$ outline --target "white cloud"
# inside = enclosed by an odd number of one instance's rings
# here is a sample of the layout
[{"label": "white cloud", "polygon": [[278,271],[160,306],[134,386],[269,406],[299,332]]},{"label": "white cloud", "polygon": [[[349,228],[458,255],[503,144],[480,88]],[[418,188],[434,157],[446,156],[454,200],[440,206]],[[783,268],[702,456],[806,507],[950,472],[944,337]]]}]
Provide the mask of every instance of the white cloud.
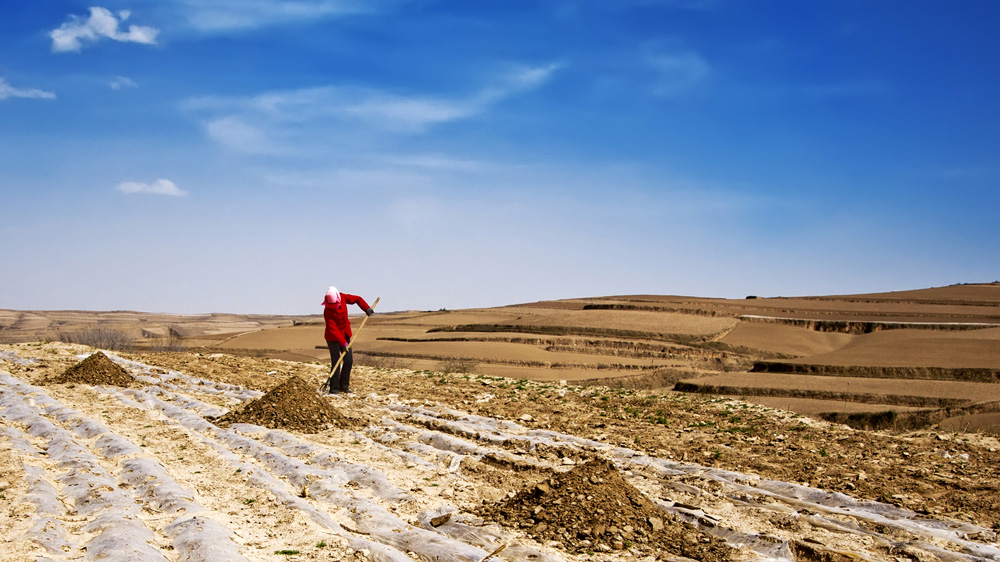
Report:
[{"label": "white cloud", "polygon": [[404,96],[368,89],[336,87],[321,87],[286,91],[269,92],[247,98],[230,98],[208,97],[189,101],[185,106],[200,111],[230,113],[225,121],[239,121],[232,115],[241,114],[243,122],[249,121],[275,123],[310,123],[322,119],[338,119],[346,121],[360,121],[385,129],[397,131],[420,131],[429,126],[468,117],[482,110],[483,102],[478,99],[455,100],[413,96]]},{"label": "white cloud", "polygon": [[129,78],[121,76],[117,76],[111,81],[109,85],[111,89],[116,90],[120,90],[126,88],[136,88],[139,86],[136,82]]},{"label": "white cloud", "polygon": [[377,92],[373,92],[368,95],[345,99],[333,109],[342,116],[356,119],[391,130],[420,131],[429,126],[469,117],[481,111],[480,105],[470,100],[444,100],[398,96]]},{"label": "white cloud", "polygon": [[564,66],[561,64],[551,64],[546,66],[536,67],[520,67],[497,80],[498,85],[485,89],[476,96],[474,105],[482,109],[493,103],[520,93],[536,89],[549,80],[553,73]]},{"label": "white cloud", "polygon": [[267,0],[180,0],[176,5],[192,27],[206,32],[253,29],[295,21],[333,17],[373,11],[380,2],[373,0],[285,0],[281,1]]},{"label": "white cloud", "polygon": [[7,83],[3,78],[0,78],[0,100],[10,98],[52,99],[57,98],[54,93],[38,89],[26,89],[16,88]]},{"label": "white cloud", "polygon": [[70,20],[49,34],[53,41],[52,46],[52,52],[77,52],[81,50],[85,43],[93,43],[105,38],[123,42],[133,42],[145,44],[155,44],[159,31],[153,27],[130,25],[126,31],[119,30],[119,24],[130,17],[130,11],[120,11],[117,16],[107,9],[100,7],[90,7],[90,17],[86,19],[79,16],[71,15]]},{"label": "white cloud", "polygon": [[679,94],[689,90],[706,78],[709,72],[709,65],[699,54],[691,52],[673,54],[660,54],[650,55],[647,60],[648,65],[655,71],[657,75],[654,87],[654,93],[661,96],[670,96]]},{"label": "white cloud", "polygon": [[133,193],[162,195],[182,197],[188,194],[176,186],[172,181],[165,179],[158,179],[151,183],[129,182],[122,182],[115,188],[119,191],[129,194]]},{"label": "white cloud", "polygon": [[258,154],[275,152],[273,145],[262,131],[236,117],[231,116],[210,121],[205,124],[206,132],[210,138],[230,148],[242,152]]},{"label": "white cloud", "polygon": [[419,154],[413,155],[395,156],[383,159],[387,165],[425,169],[432,170],[451,171],[474,172],[500,168],[500,166],[491,163],[476,160],[457,158],[441,154]]},{"label": "white cloud", "polygon": [[506,99],[540,87],[561,66],[549,65],[540,67],[521,68],[496,79],[495,84],[464,97],[407,96],[376,90],[333,86],[269,92],[250,97],[206,97],[189,100],[183,104],[186,109],[204,115],[205,130],[210,137],[232,148],[249,152],[278,151],[273,139],[295,138],[319,130],[329,133],[371,135],[379,131],[395,133],[422,133],[431,127],[468,118],[486,112],[492,106]]}]

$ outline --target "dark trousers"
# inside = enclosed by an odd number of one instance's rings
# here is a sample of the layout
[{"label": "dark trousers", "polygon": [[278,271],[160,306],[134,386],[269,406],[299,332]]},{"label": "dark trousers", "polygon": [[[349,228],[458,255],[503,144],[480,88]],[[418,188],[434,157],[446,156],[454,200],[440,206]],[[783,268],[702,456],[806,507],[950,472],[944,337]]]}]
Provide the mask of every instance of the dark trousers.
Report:
[{"label": "dark trousers", "polygon": [[[338,390],[346,393],[349,389],[351,371],[353,364],[353,352],[349,348],[343,360],[336,372],[331,371],[329,382],[329,388],[331,392]],[[328,346],[331,357],[331,370],[340,358],[340,347],[338,343],[328,341]]]}]

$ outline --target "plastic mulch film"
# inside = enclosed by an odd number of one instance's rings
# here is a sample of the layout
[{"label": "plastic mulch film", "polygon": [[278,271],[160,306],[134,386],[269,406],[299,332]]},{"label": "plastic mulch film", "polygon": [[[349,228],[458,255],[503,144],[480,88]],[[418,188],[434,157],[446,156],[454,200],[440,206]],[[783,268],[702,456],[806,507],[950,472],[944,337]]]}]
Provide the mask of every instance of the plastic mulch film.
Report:
[{"label": "plastic mulch film", "polygon": [[4,350],[5,351],[0,351],[0,361],[6,361],[18,364],[18,365],[25,366],[36,364],[39,360],[32,358],[22,358],[16,352]]},{"label": "plastic mulch film", "polygon": [[[438,530],[412,526],[376,502],[356,495],[344,486],[350,481],[368,488],[373,495],[390,503],[405,500],[406,496],[373,468],[365,466],[351,466],[336,459],[336,454],[325,455],[320,448],[309,445],[286,433],[247,424],[236,424],[227,430],[216,427],[198,416],[140,391],[123,391],[134,403],[151,404],[161,413],[183,426],[198,432],[202,440],[244,473],[250,481],[270,491],[285,505],[299,510],[335,534],[348,539],[354,548],[367,548],[373,560],[411,559],[404,553],[411,553],[421,560],[452,560],[481,562],[491,551],[464,542]],[[499,557],[513,562],[535,560],[533,550],[513,546]],[[340,523],[330,518],[330,511],[348,519]],[[286,455],[283,449],[308,461]],[[260,436],[266,443],[250,436]],[[358,535],[367,536],[372,539],[360,539]],[[517,542],[508,537],[507,543]]]},{"label": "plastic mulch film", "polygon": [[[278,448],[284,453],[291,457],[308,459],[311,464],[336,473],[342,474],[350,481],[356,482],[372,490],[379,497],[389,501],[406,501],[413,499],[406,492],[391,484],[385,474],[368,466],[345,462],[334,453],[304,442],[288,432],[277,430],[258,428],[258,436],[263,431],[259,438],[265,443]],[[242,432],[245,426],[241,424],[234,424],[233,430]]]},{"label": "plastic mulch film", "polygon": [[32,445],[23,432],[14,427],[4,427],[0,429],[0,436],[7,439],[12,449],[31,456],[39,456],[39,451]]},{"label": "plastic mulch film", "polygon": [[[891,545],[912,544],[930,552],[945,560],[1000,560],[1000,549],[994,546],[965,539],[980,533],[989,534],[989,530],[963,523],[922,518],[912,511],[877,502],[862,502],[843,494],[687,463],[681,463],[650,457],[633,450],[545,430],[531,430],[517,424],[459,412],[443,407],[441,416],[434,410],[391,403],[386,409],[401,415],[408,421],[448,431],[456,435],[478,437],[491,444],[497,443],[498,436],[505,446],[514,450],[563,449],[603,454],[610,457],[622,469],[647,469],[657,479],[688,475],[721,484],[732,495],[762,494],[787,505],[796,513],[815,513],[807,516],[813,524],[842,532],[862,534],[879,543]],[[768,559],[791,560],[788,544],[775,544],[774,538],[757,536],[722,527],[716,520],[707,524],[698,515],[672,508],[667,510],[736,546],[746,546]],[[862,529],[858,525],[844,524],[840,519],[845,516],[903,531],[912,537],[908,542]],[[455,444],[461,438],[427,440],[418,437],[419,441],[447,451],[466,452],[473,450],[474,443]],[[933,545],[942,539],[959,547],[963,552],[953,552]],[[394,433],[401,432],[400,423],[385,424]],[[672,506],[658,502],[664,509]]]},{"label": "plastic mulch film", "polygon": [[44,472],[41,468],[34,466],[25,466],[25,473],[28,486],[28,490],[25,499],[35,506],[35,512],[32,518],[34,522],[29,531],[29,537],[44,548],[48,553],[62,555],[77,551],[77,545],[68,539],[65,530],[57,517],[65,512],[65,508],[58,499],[57,492],[51,483],[45,479]]},{"label": "plastic mulch film", "polygon": [[[110,359],[127,370],[134,375],[141,375],[147,377],[153,382],[167,390],[182,390],[190,393],[217,396],[221,396],[240,403],[259,398],[265,394],[263,392],[247,389],[239,385],[234,385],[190,376],[177,371],[168,371],[139,362],[121,358],[109,352],[104,352]],[[89,355],[81,355],[81,360]]]},{"label": "plastic mulch film", "polygon": [[207,446],[215,450],[219,455],[242,473],[245,473],[250,483],[272,493],[278,502],[289,508],[298,510],[332,535],[345,538],[353,549],[368,552],[369,559],[375,562],[394,562],[413,561],[410,557],[395,549],[351,533],[331,518],[329,514],[317,508],[305,500],[289,492],[287,485],[273,476],[229,450],[223,445],[204,435],[196,434],[194,437]]},{"label": "plastic mulch film", "polygon": [[[140,453],[140,449],[123,437],[113,433],[105,426],[49,398],[39,389],[22,383],[4,373],[0,374],[0,418],[22,424],[30,435],[48,441],[44,452],[59,470],[52,478],[60,487],[58,493],[41,467],[25,466],[29,487],[26,499],[35,505],[38,520],[29,531],[31,540],[39,543],[51,554],[64,555],[79,548],[67,540],[58,516],[67,517],[66,509],[57,497],[61,493],[72,507],[75,517],[84,516],[91,520],[84,526],[84,531],[97,534],[80,550],[85,549],[87,558],[95,560],[166,561],[166,557],[154,546],[155,534],[140,518],[141,509],[136,503],[137,497],[124,491],[121,482],[138,491],[140,503],[151,509],[169,513],[185,512],[172,525],[175,550],[184,552],[186,561],[244,561],[226,528],[201,516],[194,525],[184,523],[205,510],[193,500],[193,494],[180,486],[156,460],[145,458],[129,459],[122,462],[120,480],[105,469],[88,449],[73,437],[74,433],[86,438],[97,437],[94,446],[105,460]],[[43,418],[38,403],[45,403],[44,412],[74,430],[68,431]],[[30,399],[20,393],[31,393]]]},{"label": "plastic mulch film", "polygon": [[174,549],[179,554],[182,561],[215,562],[246,562],[246,558],[240,555],[237,545],[231,542],[229,529],[213,520],[197,515],[182,517],[175,520],[165,528],[165,533],[171,538]]},{"label": "plastic mulch film", "polygon": [[379,436],[380,442],[377,442],[367,435],[357,432],[352,435],[361,442],[375,447],[384,452],[397,456],[408,464],[430,472],[436,472],[437,465],[426,460],[417,455],[392,446],[400,438],[388,432],[382,433]]}]

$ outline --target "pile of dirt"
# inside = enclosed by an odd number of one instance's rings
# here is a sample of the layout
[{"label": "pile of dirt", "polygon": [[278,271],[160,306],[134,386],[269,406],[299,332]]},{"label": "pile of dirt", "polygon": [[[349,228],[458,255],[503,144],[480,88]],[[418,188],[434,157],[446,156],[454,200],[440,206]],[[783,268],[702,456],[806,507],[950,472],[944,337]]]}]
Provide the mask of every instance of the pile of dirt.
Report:
[{"label": "pile of dirt", "polygon": [[79,383],[93,385],[106,385],[122,387],[132,386],[136,381],[134,377],[123,368],[115,363],[102,352],[97,351],[65,371],[51,382],[58,384],[71,383]]},{"label": "pile of dirt", "polygon": [[319,395],[314,385],[297,376],[292,376],[279,385],[273,388],[260,398],[249,402],[242,407],[212,420],[216,424],[225,427],[233,423],[245,423],[258,425],[274,429],[284,429],[308,433],[317,433],[331,427],[349,427],[350,423],[342,414]]},{"label": "pile of dirt", "polygon": [[478,515],[506,526],[521,529],[540,542],[557,541],[568,551],[576,553],[605,552],[630,549],[638,554],[668,553],[698,560],[728,561],[737,559],[737,551],[725,542],[675,518],[655,505],[638,490],[627,482],[610,461],[594,459],[522,491],[502,502],[483,505]]}]

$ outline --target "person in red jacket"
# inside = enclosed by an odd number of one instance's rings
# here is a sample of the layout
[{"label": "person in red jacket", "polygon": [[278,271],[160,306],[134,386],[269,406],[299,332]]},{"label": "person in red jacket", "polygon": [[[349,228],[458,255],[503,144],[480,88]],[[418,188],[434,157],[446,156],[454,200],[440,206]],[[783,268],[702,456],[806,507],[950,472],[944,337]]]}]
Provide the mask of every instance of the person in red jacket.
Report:
[{"label": "person in red jacket", "polygon": [[[334,287],[330,286],[323,300],[324,309],[325,329],[324,337],[327,342],[331,358],[331,370],[329,384],[329,393],[349,393],[350,375],[353,363],[352,351],[348,347],[352,334],[347,307],[352,304],[358,305],[369,317],[375,312],[362,297],[340,292]],[[338,372],[334,373],[333,369],[342,354],[346,354]]]}]

